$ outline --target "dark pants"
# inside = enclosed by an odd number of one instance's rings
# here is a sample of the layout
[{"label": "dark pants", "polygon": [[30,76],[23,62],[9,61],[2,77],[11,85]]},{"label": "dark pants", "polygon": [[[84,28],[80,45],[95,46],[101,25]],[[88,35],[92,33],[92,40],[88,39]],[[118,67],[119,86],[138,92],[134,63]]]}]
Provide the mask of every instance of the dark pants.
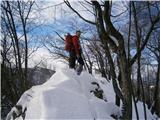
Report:
[{"label": "dark pants", "polygon": [[82,58],[81,54],[80,52],[80,57],[78,58],[76,57],[76,53],[74,51],[70,51],[69,54],[69,68],[75,68],[76,63],[76,59],[80,65],[84,65],[84,62]]}]

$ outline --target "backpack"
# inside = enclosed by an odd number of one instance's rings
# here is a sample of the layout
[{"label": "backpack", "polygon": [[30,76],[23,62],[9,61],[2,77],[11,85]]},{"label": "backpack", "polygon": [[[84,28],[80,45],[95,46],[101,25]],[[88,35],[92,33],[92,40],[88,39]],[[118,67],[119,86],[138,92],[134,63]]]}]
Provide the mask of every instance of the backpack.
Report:
[{"label": "backpack", "polygon": [[73,36],[68,33],[65,37],[65,50],[69,52],[70,51],[73,49],[73,45],[72,38]]}]

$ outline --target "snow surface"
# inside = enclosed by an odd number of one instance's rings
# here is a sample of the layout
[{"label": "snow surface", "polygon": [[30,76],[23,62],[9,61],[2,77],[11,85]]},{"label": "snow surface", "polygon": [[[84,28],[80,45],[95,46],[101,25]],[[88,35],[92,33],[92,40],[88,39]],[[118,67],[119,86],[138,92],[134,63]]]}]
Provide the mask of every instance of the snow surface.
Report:
[{"label": "snow surface", "polygon": [[[114,119],[110,116],[113,115],[121,115],[121,112],[119,107],[115,105],[115,94],[111,83],[108,82],[104,79],[100,77],[95,77],[91,75],[84,71],[82,73],[79,77],[74,70],[66,68],[62,68],[64,69],[57,69],[55,74],[46,82],[42,85],[34,86],[23,94],[19,100],[17,104],[18,105],[22,105],[23,109],[22,111],[26,108],[27,108],[26,115],[25,119],[36,119],[55,120],[74,119],[79,120],[77,119],[90,120],[101,120]],[[97,85],[90,84],[93,82],[97,82],[100,86],[103,91],[104,91],[103,95],[105,100],[100,99],[94,96],[90,91],[95,89]],[[143,105],[140,101],[138,104],[140,119],[144,119],[143,110]],[[149,110],[147,110],[147,118],[150,119],[154,119]],[[8,120],[11,116],[11,112],[16,111],[14,107],[8,115],[7,118]],[[136,115],[133,109],[133,119],[136,119]],[[22,120],[22,116],[16,119],[18,120]]]}]

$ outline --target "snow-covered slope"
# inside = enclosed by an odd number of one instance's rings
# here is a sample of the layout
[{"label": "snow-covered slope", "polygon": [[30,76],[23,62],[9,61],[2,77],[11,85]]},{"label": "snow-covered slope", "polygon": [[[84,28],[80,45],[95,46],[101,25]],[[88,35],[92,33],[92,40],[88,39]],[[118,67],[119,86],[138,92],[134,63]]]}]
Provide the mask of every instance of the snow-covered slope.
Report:
[{"label": "snow-covered slope", "polygon": [[[74,119],[101,120],[114,119],[110,116],[113,115],[121,115],[120,108],[115,105],[115,94],[112,87],[112,84],[107,82],[105,79],[101,78],[96,78],[84,71],[82,73],[79,77],[75,71],[70,69],[65,68],[63,69],[58,69],[54,75],[46,82],[42,85],[34,86],[23,94],[17,104],[17,106],[22,106],[22,113],[27,107],[25,114],[25,119],[48,119],[52,120],[59,119],[63,120],[66,119]],[[94,84],[90,84],[94,82],[98,83],[101,88],[102,90],[103,88],[103,99],[100,99],[94,96],[93,92],[89,92],[94,90],[98,87]],[[12,117],[14,110],[16,114],[20,114],[15,107],[14,107],[8,115],[7,117],[8,119]],[[151,119],[153,118],[151,114],[147,110],[148,114],[148,118]],[[22,119],[22,116],[21,116],[16,119]],[[143,114],[139,117],[143,119]],[[134,114],[132,118],[136,118]]]}]

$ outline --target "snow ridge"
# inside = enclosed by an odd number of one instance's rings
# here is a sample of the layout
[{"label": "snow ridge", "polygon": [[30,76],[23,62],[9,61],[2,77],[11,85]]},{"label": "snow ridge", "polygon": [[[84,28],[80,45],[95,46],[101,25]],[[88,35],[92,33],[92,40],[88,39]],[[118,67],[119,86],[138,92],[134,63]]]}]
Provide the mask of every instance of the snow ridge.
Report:
[{"label": "snow ridge", "polygon": [[[113,115],[120,116],[121,112],[119,107],[115,105],[115,94],[111,83],[108,83],[105,79],[98,77],[94,77],[86,72],[84,70],[79,77],[75,71],[71,69],[64,68],[62,69],[58,69],[56,72],[48,81],[41,85],[35,86],[25,92],[21,97],[17,103],[17,106],[22,106],[22,113],[25,109],[26,110],[25,115],[25,119],[42,119],[46,120],[50,119],[55,120],[73,119],[80,120],[103,120],[114,119],[110,116]],[[91,91],[95,90],[96,86],[91,83],[94,82],[98,83],[100,87],[103,91],[104,100],[102,99],[97,98]],[[16,107],[13,107],[11,111],[9,113],[7,117],[7,120],[9,120],[13,117],[13,113],[16,113],[18,117],[17,116],[17,120],[21,120],[23,119]],[[149,113],[147,118],[153,118]],[[136,118],[134,114],[133,115],[133,119]],[[143,119],[143,115],[139,118]]]}]

